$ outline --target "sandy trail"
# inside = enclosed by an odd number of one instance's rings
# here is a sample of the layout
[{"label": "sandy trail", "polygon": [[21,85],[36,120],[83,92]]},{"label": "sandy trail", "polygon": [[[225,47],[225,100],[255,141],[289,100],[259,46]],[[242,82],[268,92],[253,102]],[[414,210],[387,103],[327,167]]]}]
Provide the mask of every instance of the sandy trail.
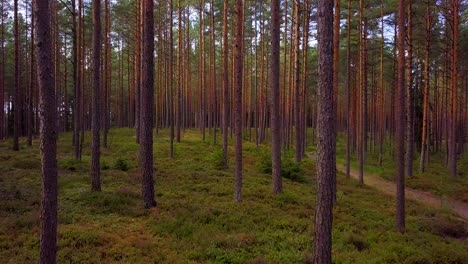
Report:
[{"label": "sandy trail", "polygon": [[[412,200],[431,207],[440,209],[441,208],[449,208],[461,218],[466,222],[468,222],[468,204],[450,199],[439,197],[431,193],[426,192],[419,190],[413,189],[405,186],[405,198],[408,200]],[[381,178],[381,177],[364,172],[364,184],[373,188],[381,192],[394,197],[396,192],[396,184]],[[336,168],[339,172],[346,173],[346,167],[343,165],[337,163]],[[358,171],[351,168],[350,171],[350,176],[353,178],[358,179]],[[315,160],[315,156],[313,153],[309,153],[306,155],[310,158]]]}]

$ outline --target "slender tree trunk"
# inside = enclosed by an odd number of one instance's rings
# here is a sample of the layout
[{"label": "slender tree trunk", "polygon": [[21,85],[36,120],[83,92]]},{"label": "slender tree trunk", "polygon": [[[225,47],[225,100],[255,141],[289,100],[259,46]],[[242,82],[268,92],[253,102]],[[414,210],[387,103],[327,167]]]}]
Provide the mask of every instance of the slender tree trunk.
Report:
[{"label": "slender tree trunk", "polygon": [[50,65],[53,65],[52,52],[50,22],[50,1],[44,0],[36,0],[34,6],[36,33],[36,48],[38,76],[40,95],[41,144],[42,178],[41,211],[40,264],[52,264],[56,263],[57,239],[57,166],[56,153],[57,149],[56,145],[57,135],[56,117],[55,84],[53,72]]},{"label": "slender tree trunk", "polygon": [[181,138],[182,115],[182,85],[183,81],[182,62],[182,34],[183,36],[182,29],[182,11],[181,0],[178,0],[178,78],[177,97],[176,95],[177,100],[176,129],[176,142],[180,142]]},{"label": "slender tree trunk", "polygon": [[101,191],[100,172],[100,104],[101,82],[101,10],[101,0],[93,0],[93,28],[94,26],[93,35],[93,82],[92,105],[93,103],[92,112],[92,141],[91,164],[90,174],[92,186],[91,187],[92,191]]},{"label": "slender tree trunk", "polygon": [[[5,25],[4,16],[2,15],[1,18],[1,26],[0,49],[1,47],[0,54],[1,58],[0,59],[0,140],[3,140],[6,136],[5,129],[6,131],[5,120],[5,40],[4,31]],[[1,14],[3,14],[5,6],[5,2],[2,1],[1,4],[1,11],[0,9]]]},{"label": "slender tree trunk", "polygon": [[19,33],[18,10],[18,0],[14,0],[14,44],[15,48],[14,57],[15,64],[14,68],[15,72],[14,79],[15,86],[14,91],[14,98],[13,102],[14,108],[14,123],[13,130],[14,128],[13,143],[13,151],[19,151],[19,143],[20,123],[21,119],[20,102],[21,76],[20,67],[20,42]]},{"label": "slender tree trunk", "polygon": [[[339,97],[338,99],[339,77],[339,61],[340,29],[340,20],[341,16],[340,1],[342,0],[334,0],[334,11],[333,34],[334,34],[333,41],[333,88],[334,92],[333,99],[333,104],[335,119],[337,122],[336,126],[340,125],[339,124],[338,112],[338,105]],[[336,204],[336,176],[333,180],[333,203]],[[334,131],[337,132],[337,129]]]},{"label": "slender tree trunk", "polygon": [[405,38],[405,0],[398,0],[398,36],[397,40],[398,56],[397,87],[397,91],[395,103],[395,142],[397,162],[396,189],[396,226],[398,231],[402,233],[405,232],[405,194],[404,161],[404,120],[405,102],[404,98],[405,84],[405,44],[404,46]]},{"label": "slender tree trunk", "polygon": [[174,78],[173,69],[173,59],[174,55],[173,42],[173,0],[170,0],[169,5],[169,22],[170,20],[169,29],[169,66],[168,77],[169,99],[169,111],[170,133],[170,157],[174,159],[174,101],[174,87],[173,82]]},{"label": "slender tree trunk", "polygon": [[280,0],[271,0],[271,7],[271,67],[270,82],[271,98],[270,96],[271,104],[270,112],[271,124],[271,141],[272,163],[273,194],[278,194],[282,192],[281,158],[281,130],[280,101],[279,95],[280,91],[279,83],[280,73],[280,33],[281,19]]},{"label": "slender tree trunk", "polygon": [[[33,99],[33,91],[35,88],[36,81],[35,74],[35,57],[34,55],[35,51],[34,40],[35,42],[34,35],[34,30],[35,26],[34,21],[34,12],[35,11],[31,10],[31,36],[30,34],[31,41],[30,64],[30,79],[28,95],[27,117],[28,127],[28,136],[27,145],[32,146],[33,123],[33,107],[32,103]],[[34,2],[31,3],[31,8],[34,9]],[[3,108],[1,110],[3,113]]]},{"label": "slender tree trunk", "polygon": [[331,263],[332,259],[331,251],[332,245],[332,227],[333,187],[333,180],[336,174],[335,146],[336,142],[335,125],[335,113],[333,107],[333,0],[318,0],[318,20],[317,24],[318,42],[318,109],[317,134],[318,138],[317,151],[317,194],[315,216],[314,262],[317,264],[324,264]]},{"label": "slender tree trunk", "polygon": [[411,177],[413,169],[414,143],[414,131],[413,98],[412,75],[412,58],[413,54],[412,33],[412,4],[409,0],[407,4],[408,5],[407,30],[407,66],[406,97],[407,125],[406,129],[407,133],[406,165],[406,176]]},{"label": "slender tree trunk", "polygon": [[228,133],[229,111],[229,79],[228,58],[229,54],[228,47],[228,1],[224,1],[223,8],[223,142],[224,164],[226,170],[228,166]]},{"label": "slender tree trunk", "polygon": [[299,83],[300,85],[299,68],[299,62],[300,30],[300,8],[299,0],[296,0],[294,6],[295,6],[294,13],[294,20],[293,22],[295,35],[294,38],[294,66],[293,64],[294,72],[294,107],[294,115],[295,131],[296,139],[295,158],[296,162],[300,163],[302,159],[301,140],[301,131],[299,123],[300,123],[300,96],[301,98]]},{"label": "slender tree trunk", "polygon": [[348,0],[348,6],[347,11],[348,9],[347,20],[347,81],[346,85],[347,107],[347,113],[348,119],[347,117],[346,148],[346,177],[350,179],[350,155],[351,145],[350,147],[351,141],[351,119],[352,121],[351,114],[351,0]]},{"label": "slender tree trunk", "polygon": [[143,40],[143,53],[142,82],[141,91],[142,95],[141,108],[141,125],[140,164],[140,169],[142,176],[142,194],[144,206],[147,209],[157,206],[156,205],[154,190],[153,165],[154,167],[153,154],[153,137],[154,93],[154,0],[144,0],[143,17],[144,21]]},{"label": "slender tree trunk", "polygon": [[430,52],[431,34],[432,16],[430,10],[430,1],[428,0],[426,3],[426,15],[425,20],[426,24],[425,47],[424,70],[424,81],[423,104],[423,116],[421,148],[421,154],[419,168],[420,172],[423,173],[425,169],[428,152],[428,138],[427,131],[428,133],[427,125],[428,127],[429,105],[429,96],[430,82],[429,78]]},{"label": "slender tree trunk", "polygon": [[450,120],[450,124],[449,149],[449,170],[452,177],[455,177],[457,173],[457,150],[456,146],[457,142],[457,107],[458,79],[458,56],[459,22],[459,10],[460,0],[453,0],[452,5],[452,17],[453,21],[452,26],[453,33],[452,34],[452,49],[451,72],[451,88],[450,95],[451,99]]},{"label": "slender tree trunk", "polygon": [[235,76],[234,83],[234,114],[235,136],[235,158],[236,162],[235,167],[235,200],[240,203],[242,199],[242,129],[242,98],[243,64],[243,42],[244,38],[243,34],[244,22],[244,0],[236,0],[235,5],[235,10],[236,26],[234,46],[234,72]]}]

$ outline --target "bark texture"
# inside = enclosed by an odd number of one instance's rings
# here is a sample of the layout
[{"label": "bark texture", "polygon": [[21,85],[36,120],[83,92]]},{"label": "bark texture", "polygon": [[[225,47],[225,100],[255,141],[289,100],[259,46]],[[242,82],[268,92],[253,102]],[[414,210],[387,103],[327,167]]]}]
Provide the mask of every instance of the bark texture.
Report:
[{"label": "bark texture", "polygon": [[57,137],[55,89],[55,82],[53,72],[53,65],[51,39],[49,1],[45,0],[36,0],[34,7],[36,31],[36,58],[38,74],[38,81],[40,93],[40,114],[41,126],[40,130],[41,140],[42,183],[41,204],[41,209],[40,262],[42,264],[52,264],[56,263],[57,239],[57,165],[56,154],[57,150],[56,143]]},{"label": "bark texture", "polygon": [[336,174],[336,167],[335,147],[336,143],[335,132],[335,113],[333,107],[333,0],[318,0],[318,82],[317,109],[318,113],[317,120],[317,135],[318,139],[317,148],[317,200],[315,216],[314,263],[321,264],[331,263],[332,258],[331,254],[332,236],[331,238],[332,224],[333,190],[333,180]]}]

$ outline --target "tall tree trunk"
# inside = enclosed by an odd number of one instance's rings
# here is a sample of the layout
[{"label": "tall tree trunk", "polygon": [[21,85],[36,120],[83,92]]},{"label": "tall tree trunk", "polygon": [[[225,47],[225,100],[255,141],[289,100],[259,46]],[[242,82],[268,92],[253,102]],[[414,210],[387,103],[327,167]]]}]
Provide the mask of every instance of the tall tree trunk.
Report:
[{"label": "tall tree trunk", "polygon": [[181,0],[178,0],[178,76],[177,97],[176,95],[177,101],[176,126],[176,142],[180,142],[181,137],[182,115],[182,85],[183,81],[182,62],[182,34],[183,36],[182,29],[182,11]]},{"label": "tall tree trunk", "polygon": [[[36,81],[35,74],[35,59],[34,52],[35,54],[34,43],[34,27],[35,29],[34,20],[34,12],[35,11],[31,10],[31,31],[30,35],[31,41],[30,64],[30,75],[28,95],[27,117],[28,129],[28,136],[27,145],[32,146],[33,123],[33,91],[35,88]],[[34,9],[34,1],[31,4],[31,9]],[[1,111],[3,112],[3,107]]]},{"label": "tall tree trunk", "polygon": [[228,166],[228,132],[229,110],[229,79],[228,58],[229,54],[228,47],[228,1],[224,1],[223,10],[223,142],[224,164],[226,170]]},{"label": "tall tree trunk", "polygon": [[271,142],[272,164],[273,194],[278,194],[282,192],[281,158],[281,129],[280,102],[279,94],[280,92],[279,82],[280,74],[280,33],[281,19],[280,0],[271,0],[271,7],[271,67],[270,82],[271,98],[270,96],[271,104],[270,112],[271,124]]},{"label": "tall tree trunk", "polygon": [[93,104],[92,111],[92,141],[91,164],[90,174],[91,178],[91,187],[92,191],[101,191],[100,172],[100,104],[101,82],[101,10],[101,0],[93,0],[93,72],[93,81],[92,104]]},{"label": "tall tree trunk", "polygon": [[300,5],[299,0],[295,0],[294,3],[294,18],[293,22],[295,35],[294,36],[294,63],[293,67],[294,71],[293,75],[294,81],[294,118],[296,139],[295,158],[296,162],[301,162],[303,153],[301,149],[301,129],[299,124],[300,122],[300,96],[301,98],[299,83],[300,85],[299,68],[299,62],[300,30]]},{"label": "tall tree trunk", "polygon": [[450,95],[451,99],[450,120],[450,130],[449,143],[449,169],[451,176],[455,177],[457,173],[457,147],[456,149],[457,141],[457,109],[458,77],[458,56],[459,22],[459,10],[460,0],[452,0],[452,31],[453,29],[452,38],[452,49],[451,72],[451,88]]},{"label": "tall tree trunk", "polygon": [[15,66],[14,67],[15,72],[14,79],[14,98],[13,102],[14,108],[14,123],[13,130],[14,128],[13,143],[13,151],[19,151],[19,143],[20,123],[21,119],[20,102],[21,76],[20,69],[20,43],[19,32],[18,9],[18,0],[14,0],[14,47],[15,45],[14,52],[14,62]]},{"label": "tall tree trunk", "polygon": [[[103,137],[103,145],[106,149],[108,146],[108,133],[110,124],[109,123],[109,117],[110,111],[109,106],[109,102],[111,78],[111,58],[110,35],[110,4],[110,0],[105,0],[105,42],[104,46],[105,51],[104,58],[105,62],[104,63],[104,87],[103,98],[104,96],[103,105],[103,128],[104,132]],[[132,112],[130,108],[128,112]]]},{"label": "tall tree trunk", "polygon": [[236,20],[234,48],[234,72],[235,76],[234,83],[234,114],[235,136],[235,158],[236,162],[235,167],[235,200],[240,203],[242,199],[242,132],[242,98],[243,64],[243,45],[244,35],[243,37],[244,29],[244,0],[236,0],[235,5],[235,16]]},{"label": "tall tree trunk", "polygon": [[[0,53],[1,58],[0,59],[0,140],[3,140],[6,136],[5,129],[6,131],[5,118],[5,36],[4,31],[5,25],[4,16],[2,15],[1,18],[0,47],[1,48]],[[2,1],[1,6],[1,11],[0,9],[1,14],[5,13],[4,12],[5,6],[5,2]]]},{"label": "tall tree trunk", "polygon": [[358,152],[359,174],[359,184],[363,185],[364,181],[363,177],[364,159],[365,143],[364,138],[365,138],[364,134],[366,133],[365,128],[365,123],[364,94],[365,87],[364,82],[364,55],[363,22],[363,11],[364,13],[363,4],[363,0],[359,0],[359,36],[358,41],[359,45],[359,86],[358,90],[359,95],[358,99],[359,105],[358,109],[359,114],[358,121],[359,119],[358,132]]},{"label": "tall tree trunk", "polygon": [[335,113],[333,107],[333,0],[318,0],[318,19],[317,23],[318,43],[318,108],[317,135],[318,139],[317,148],[317,194],[315,216],[314,262],[317,264],[324,264],[331,263],[332,259],[331,251],[332,245],[332,226],[333,186],[333,180],[336,174],[336,166],[335,147],[336,143],[335,124]]},{"label": "tall tree trunk", "polygon": [[413,54],[412,33],[412,5],[411,1],[408,1],[407,22],[407,69],[406,94],[406,98],[407,124],[406,128],[407,134],[406,164],[406,176],[411,177],[413,169],[414,143],[414,131],[413,98],[412,75],[412,58]]},{"label": "tall tree trunk", "polygon": [[[333,32],[334,36],[333,41],[333,88],[334,92],[333,99],[333,104],[335,118],[337,121],[337,127],[339,122],[338,113],[338,105],[339,97],[338,99],[339,77],[339,56],[340,34],[340,20],[341,16],[340,1],[342,0],[334,0],[334,12]],[[333,180],[333,199],[334,205],[336,202],[336,176]],[[337,133],[337,128],[336,131]]]},{"label": "tall tree trunk", "polygon": [[428,153],[428,129],[429,103],[429,88],[430,90],[429,70],[430,60],[429,62],[430,55],[431,33],[431,27],[433,19],[430,10],[430,1],[428,0],[426,3],[425,30],[426,28],[425,43],[425,47],[424,70],[424,81],[423,104],[423,122],[422,127],[421,154],[419,168],[420,172],[423,173],[425,169]]},{"label": "tall tree trunk", "polygon": [[348,116],[347,120],[346,143],[346,177],[350,179],[350,161],[351,139],[351,119],[352,121],[351,114],[351,0],[348,0],[348,4],[347,11],[348,9],[347,20],[347,81],[346,85],[347,109],[347,116]]},{"label": "tall tree trunk", "polygon": [[397,162],[396,179],[396,226],[398,231],[402,233],[405,232],[405,194],[404,192],[405,188],[404,183],[405,185],[404,148],[404,122],[405,102],[404,98],[405,90],[405,32],[405,0],[398,0],[398,36],[397,40],[398,56],[397,87],[397,91],[395,103],[395,142]]},{"label": "tall tree trunk", "polygon": [[80,82],[79,73],[80,69],[79,62],[79,51],[78,42],[79,35],[76,18],[77,18],[76,8],[76,4],[75,0],[72,0],[72,19],[73,37],[72,41],[73,49],[72,55],[73,59],[73,86],[74,96],[73,103],[74,101],[73,110],[74,125],[73,132],[74,159],[78,160],[80,156],[80,145],[79,136],[81,124],[80,111]]},{"label": "tall tree trunk", "polygon": [[169,5],[169,22],[170,20],[169,29],[169,66],[168,77],[169,99],[169,111],[170,133],[170,157],[174,159],[174,101],[174,87],[173,82],[174,78],[173,69],[174,69],[173,62],[174,53],[173,42],[173,0],[170,0]]},{"label": "tall tree trunk", "polygon": [[142,194],[144,206],[147,209],[157,206],[156,205],[154,190],[153,166],[153,127],[154,93],[154,4],[153,0],[144,0],[143,17],[144,21],[143,40],[143,53],[142,82],[141,91],[142,95],[141,108],[141,125],[140,164],[140,169],[142,176]]},{"label": "tall tree trunk", "polygon": [[40,264],[52,264],[56,263],[57,239],[57,164],[56,155],[57,149],[56,144],[57,136],[56,115],[57,111],[55,97],[55,82],[52,68],[49,65],[53,65],[52,52],[50,22],[50,1],[44,0],[36,0],[34,6],[36,33],[36,47],[37,65],[40,94],[41,146],[42,178],[41,211]]}]

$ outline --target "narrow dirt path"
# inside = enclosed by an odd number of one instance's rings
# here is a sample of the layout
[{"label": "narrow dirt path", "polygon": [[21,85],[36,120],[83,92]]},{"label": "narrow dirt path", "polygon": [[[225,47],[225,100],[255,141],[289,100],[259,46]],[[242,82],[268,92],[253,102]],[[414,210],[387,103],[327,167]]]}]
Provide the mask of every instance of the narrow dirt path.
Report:
[{"label": "narrow dirt path", "polygon": [[[450,199],[446,199],[427,192],[421,191],[406,187],[405,190],[405,195],[406,199],[415,201],[426,205],[435,208],[450,208],[454,212],[466,222],[468,221],[468,204]],[[385,180],[378,176],[366,173],[364,173],[364,184],[374,188],[381,192],[391,196],[395,196],[396,185],[392,182]],[[343,165],[337,163],[336,166],[337,170],[343,173],[346,173],[346,167]],[[350,171],[350,176],[353,178],[358,179],[358,171],[351,168]],[[315,160],[315,154],[309,153],[306,155],[311,159]]]}]

